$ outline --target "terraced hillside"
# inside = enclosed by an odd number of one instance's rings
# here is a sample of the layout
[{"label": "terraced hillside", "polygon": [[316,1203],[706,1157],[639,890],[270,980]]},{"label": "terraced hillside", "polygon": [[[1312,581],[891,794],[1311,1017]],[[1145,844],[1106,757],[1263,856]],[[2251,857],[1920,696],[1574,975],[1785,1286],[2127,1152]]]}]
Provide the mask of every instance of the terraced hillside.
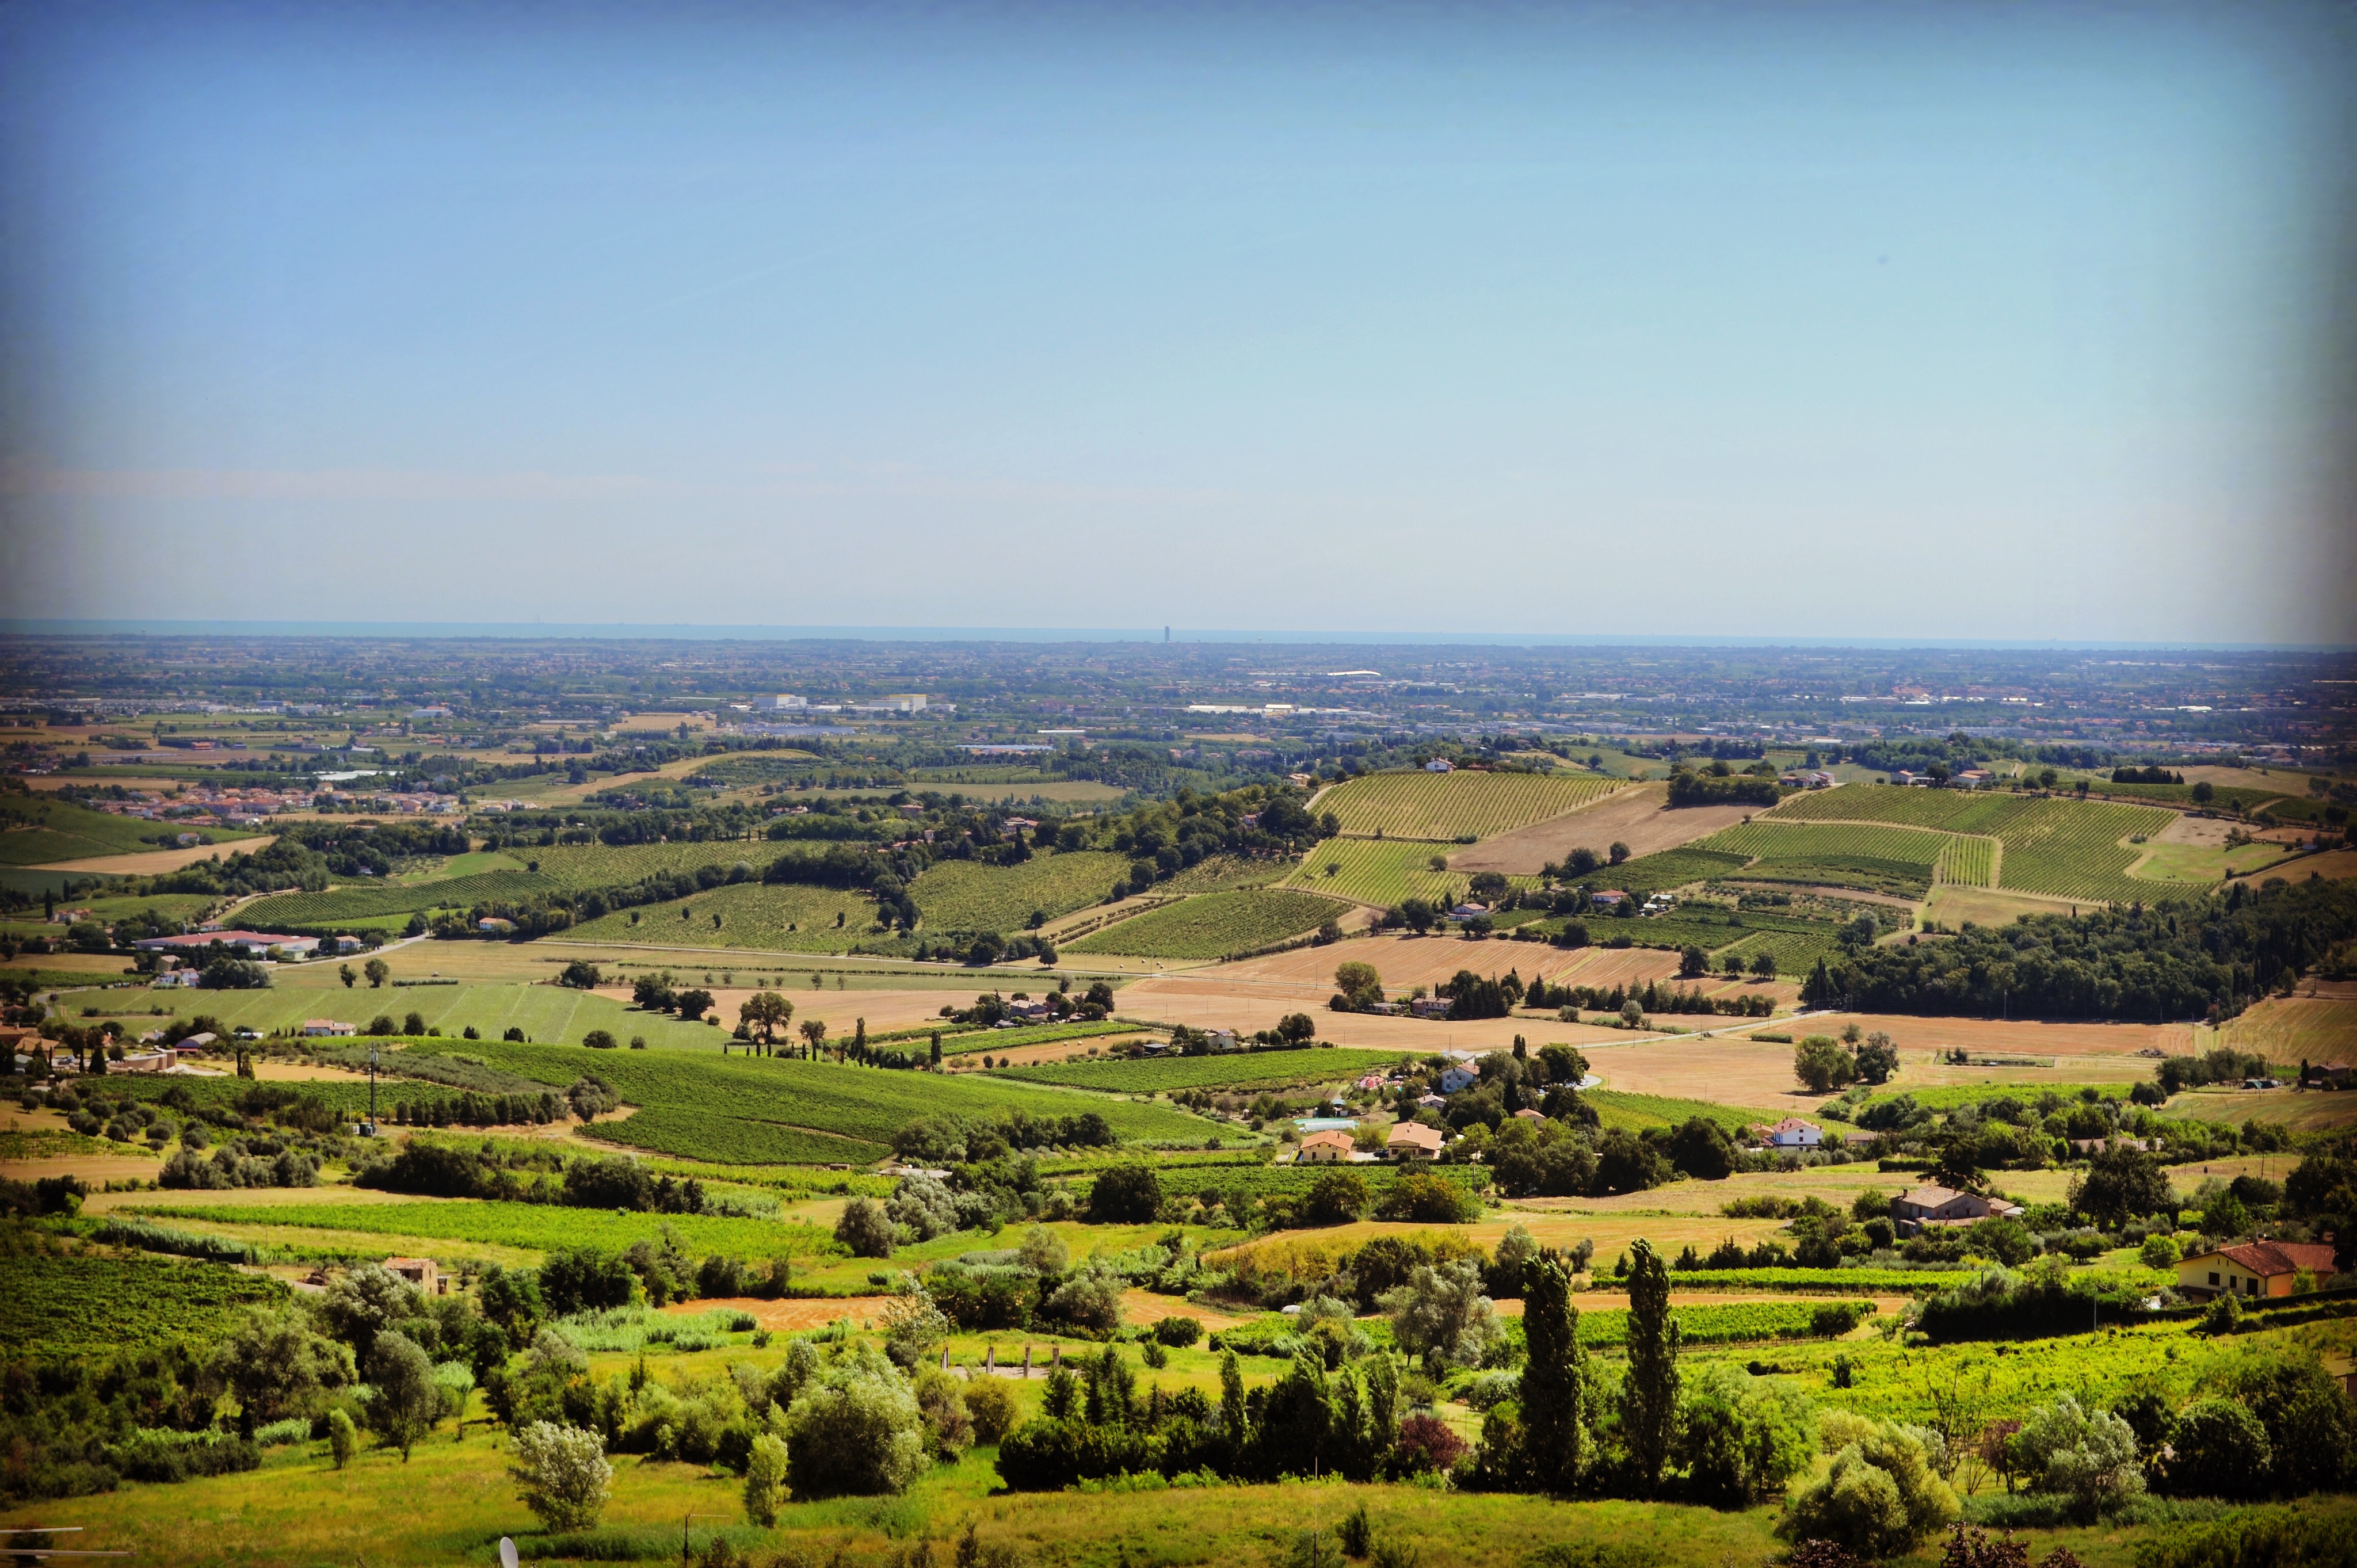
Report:
[{"label": "terraced hillside", "polygon": [[1460,771],[1448,773],[1388,772],[1361,776],[1319,794],[1315,810],[1335,815],[1345,835],[1450,843],[1491,837],[1578,809],[1620,788],[1620,781],[1591,775],[1568,776]]}]

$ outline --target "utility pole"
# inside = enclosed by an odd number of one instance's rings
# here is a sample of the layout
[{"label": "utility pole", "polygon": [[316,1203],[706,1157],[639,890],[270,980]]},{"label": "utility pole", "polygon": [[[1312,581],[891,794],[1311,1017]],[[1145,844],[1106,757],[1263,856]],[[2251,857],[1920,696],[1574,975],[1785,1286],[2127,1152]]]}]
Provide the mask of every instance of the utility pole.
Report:
[{"label": "utility pole", "polygon": [[369,1052],[370,1099],[369,1120],[369,1134],[374,1136],[377,1120],[376,1083],[379,1062],[379,1047],[372,1043]]}]

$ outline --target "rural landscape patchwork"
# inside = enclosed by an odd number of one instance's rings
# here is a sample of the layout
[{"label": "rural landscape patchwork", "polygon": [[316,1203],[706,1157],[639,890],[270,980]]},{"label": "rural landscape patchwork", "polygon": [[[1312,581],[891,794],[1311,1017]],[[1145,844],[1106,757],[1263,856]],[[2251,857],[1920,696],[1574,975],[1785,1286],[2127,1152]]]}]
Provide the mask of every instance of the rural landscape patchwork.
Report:
[{"label": "rural landscape patchwork", "polygon": [[2329,1563],[2357,1536],[2357,779],[2343,654],[2115,659],[2056,652],[84,636],[11,640],[0,739],[0,982],[10,1103],[0,1113],[0,1509],[11,1544],[234,1563],[688,1561],[705,1564],[1523,1563]]}]

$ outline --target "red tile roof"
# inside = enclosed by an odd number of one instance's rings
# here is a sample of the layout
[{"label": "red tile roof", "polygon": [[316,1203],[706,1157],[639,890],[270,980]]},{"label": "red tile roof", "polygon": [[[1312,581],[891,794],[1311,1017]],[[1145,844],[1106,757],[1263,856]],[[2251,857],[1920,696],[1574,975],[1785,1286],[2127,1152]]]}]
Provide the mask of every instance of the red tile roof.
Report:
[{"label": "red tile roof", "polygon": [[2258,1240],[2225,1247],[2195,1257],[2222,1257],[2255,1276],[2264,1278],[2293,1273],[2303,1268],[2321,1276],[2334,1272],[2335,1249],[2330,1245]]}]

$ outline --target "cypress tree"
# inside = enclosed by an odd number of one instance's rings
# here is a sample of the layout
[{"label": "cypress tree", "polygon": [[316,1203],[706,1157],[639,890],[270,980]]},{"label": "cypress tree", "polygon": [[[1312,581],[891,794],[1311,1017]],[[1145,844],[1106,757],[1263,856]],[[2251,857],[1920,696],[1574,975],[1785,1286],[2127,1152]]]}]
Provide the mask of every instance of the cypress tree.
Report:
[{"label": "cypress tree", "polygon": [[1640,1238],[1631,1245],[1632,1263],[1628,1281],[1630,1302],[1626,1345],[1627,1370],[1622,1394],[1622,1423],[1632,1472],[1641,1494],[1650,1495],[1656,1489],[1673,1436],[1679,1382],[1676,1362],[1680,1346],[1679,1329],[1669,1316],[1670,1283],[1666,1265],[1646,1240]]},{"label": "cypress tree", "polygon": [[1585,1460],[1586,1433],[1583,1421],[1584,1358],[1577,1340],[1577,1312],[1571,1305],[1571,1274],[1563,1259],[1547,1255],[1526,1264],[1524,1323],[1529,1358],[1522,1377],[1520,1393],[1524,1432],[1524,1452],[1534,1487],[1555,1494],[1568,1494],[1575,1487]]}]

